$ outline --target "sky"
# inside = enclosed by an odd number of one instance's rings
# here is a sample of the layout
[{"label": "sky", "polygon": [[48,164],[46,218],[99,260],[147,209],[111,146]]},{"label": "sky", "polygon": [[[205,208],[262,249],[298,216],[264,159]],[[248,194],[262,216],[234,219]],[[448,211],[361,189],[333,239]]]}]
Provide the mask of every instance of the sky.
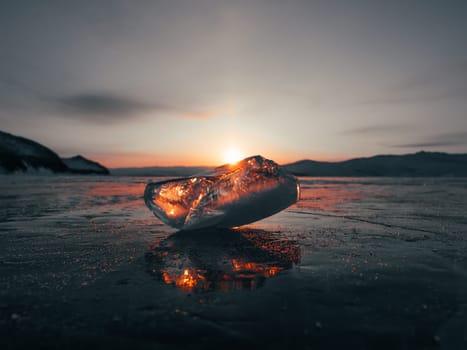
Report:
[{"label": "sky", "polygon": [[340,160],[377,154],[404,154],[422,150],[467,153],[467,1],[397,1],[228,0],[46,1],[1,0],[0,8],[0,129],[44,144],[62,156],[81,154],[111,167],[162,165],[221,165],[229,152],[245,156],[260,154],[283,164],[301,159]]}]

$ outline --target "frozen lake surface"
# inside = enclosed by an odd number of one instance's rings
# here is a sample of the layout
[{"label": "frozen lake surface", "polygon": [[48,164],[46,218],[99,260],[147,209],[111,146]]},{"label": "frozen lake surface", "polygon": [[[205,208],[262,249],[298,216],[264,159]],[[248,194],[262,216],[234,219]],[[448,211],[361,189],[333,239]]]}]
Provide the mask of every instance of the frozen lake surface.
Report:
[{"label": "frozen lake surface", "polygon": [[139,177],[31,176],[0,176],[0,348],[38,347],[165,348],[205,348],[209,346],[266,344],[270,348],[324,349],[333,347],[393,349],[467,349],[467,178],[301,178],[301,201],[277,215],[235,230],[209,230],[179,232],[160,223],[145,206],[142,198],[145,184],[160,179]]}]

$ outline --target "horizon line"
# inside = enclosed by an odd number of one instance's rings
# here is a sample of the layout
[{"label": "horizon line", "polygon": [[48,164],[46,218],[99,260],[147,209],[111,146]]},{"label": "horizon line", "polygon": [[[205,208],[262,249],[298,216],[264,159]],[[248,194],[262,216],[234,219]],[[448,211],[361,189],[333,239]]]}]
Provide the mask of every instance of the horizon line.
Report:
[{"label": "horizon line", "polygon": [[[437,154],[460,155],[467,155],[467,151],[465,152],[454,153],[439,151],[432,151],[420,150],[415,152],[405,153],[387,153],[375,154],[368,156],[357,156],[340,160],[316,160],[309,158],[304,158],[289,162],[278,164],[281,166],[285,166],[287,165],[305,161],[311,161],[325,163],[338,163],[358,159],[364,159],[376,157],[381,156],[400,156],[413,155],[423,153]],[[214,165],[154,165],[144,166],[146,165],[138,166],[128,166],[108,167],[108,169],[136,169],[159,168],[167,169],[172,168],[214,168],[228,164],[229,163]]]}]

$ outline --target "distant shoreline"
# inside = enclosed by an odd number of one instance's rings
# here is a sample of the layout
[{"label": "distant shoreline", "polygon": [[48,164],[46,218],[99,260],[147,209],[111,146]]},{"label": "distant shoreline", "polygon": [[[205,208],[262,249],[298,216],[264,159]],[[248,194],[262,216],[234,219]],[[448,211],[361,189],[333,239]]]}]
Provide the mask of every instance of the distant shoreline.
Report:
[{"label": "distant shoreline", "polygon": [[[422,151],[413,154],[397,155],[380,155],[364,158],[358,158],[337,162],[327,162],[308,160],[303,160],[283,165],[288,171],[297,176],[326,177],[467,177],[467,154],[452,154],[437,152],[426,152]],[[162,166],[154,166],[152,167],[109,168],[111,175],[124,176],[190,176],[210,171],[216,167]]]}]

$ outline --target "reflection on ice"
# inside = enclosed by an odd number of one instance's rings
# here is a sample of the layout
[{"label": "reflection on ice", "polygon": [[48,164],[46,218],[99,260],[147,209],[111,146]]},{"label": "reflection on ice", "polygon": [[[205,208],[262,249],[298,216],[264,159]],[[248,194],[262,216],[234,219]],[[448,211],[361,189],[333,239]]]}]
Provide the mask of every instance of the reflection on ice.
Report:
[{"label": "reflection on ice", "polygon": [[296,204],[296,208],[312,210],[336,211],[342,210],[344,206],[366,198],[370,198],[383,195],[379,187],[369,185],[363,186],[357,182],[356,178],[346,178],[345,181],[331,178],[324,180],[320,178],[300,178],[302,194],[300,197],[300,201]]},{"label": "reflection on ice", "polygon": [[274,214],[286,208],[297,201],[299,192],[296,178],[272,161],[259,156],[253,156],[233,164],[228,164],[215,169],[213,173],[206,175],[147,184],[144,196],[146,204],[161,221],[170,226],[181,229],[198,229],[204,227],[235,227],[253,222]]},{"label": "reflection on ice", "polygon": [[274,276],[281,271],[291,268],[300,262],[300,248],[297,243],[262,230],[244,229],[240,230],[222,229],[207,229],[196,231],[180,231],[170,236],[152,249],[146,256],[149,271],[167,284],[173,285],[186,291],[196,291],[219,290],[226,291],[236,289],[254,289],[263,285],[266,279]]}]

